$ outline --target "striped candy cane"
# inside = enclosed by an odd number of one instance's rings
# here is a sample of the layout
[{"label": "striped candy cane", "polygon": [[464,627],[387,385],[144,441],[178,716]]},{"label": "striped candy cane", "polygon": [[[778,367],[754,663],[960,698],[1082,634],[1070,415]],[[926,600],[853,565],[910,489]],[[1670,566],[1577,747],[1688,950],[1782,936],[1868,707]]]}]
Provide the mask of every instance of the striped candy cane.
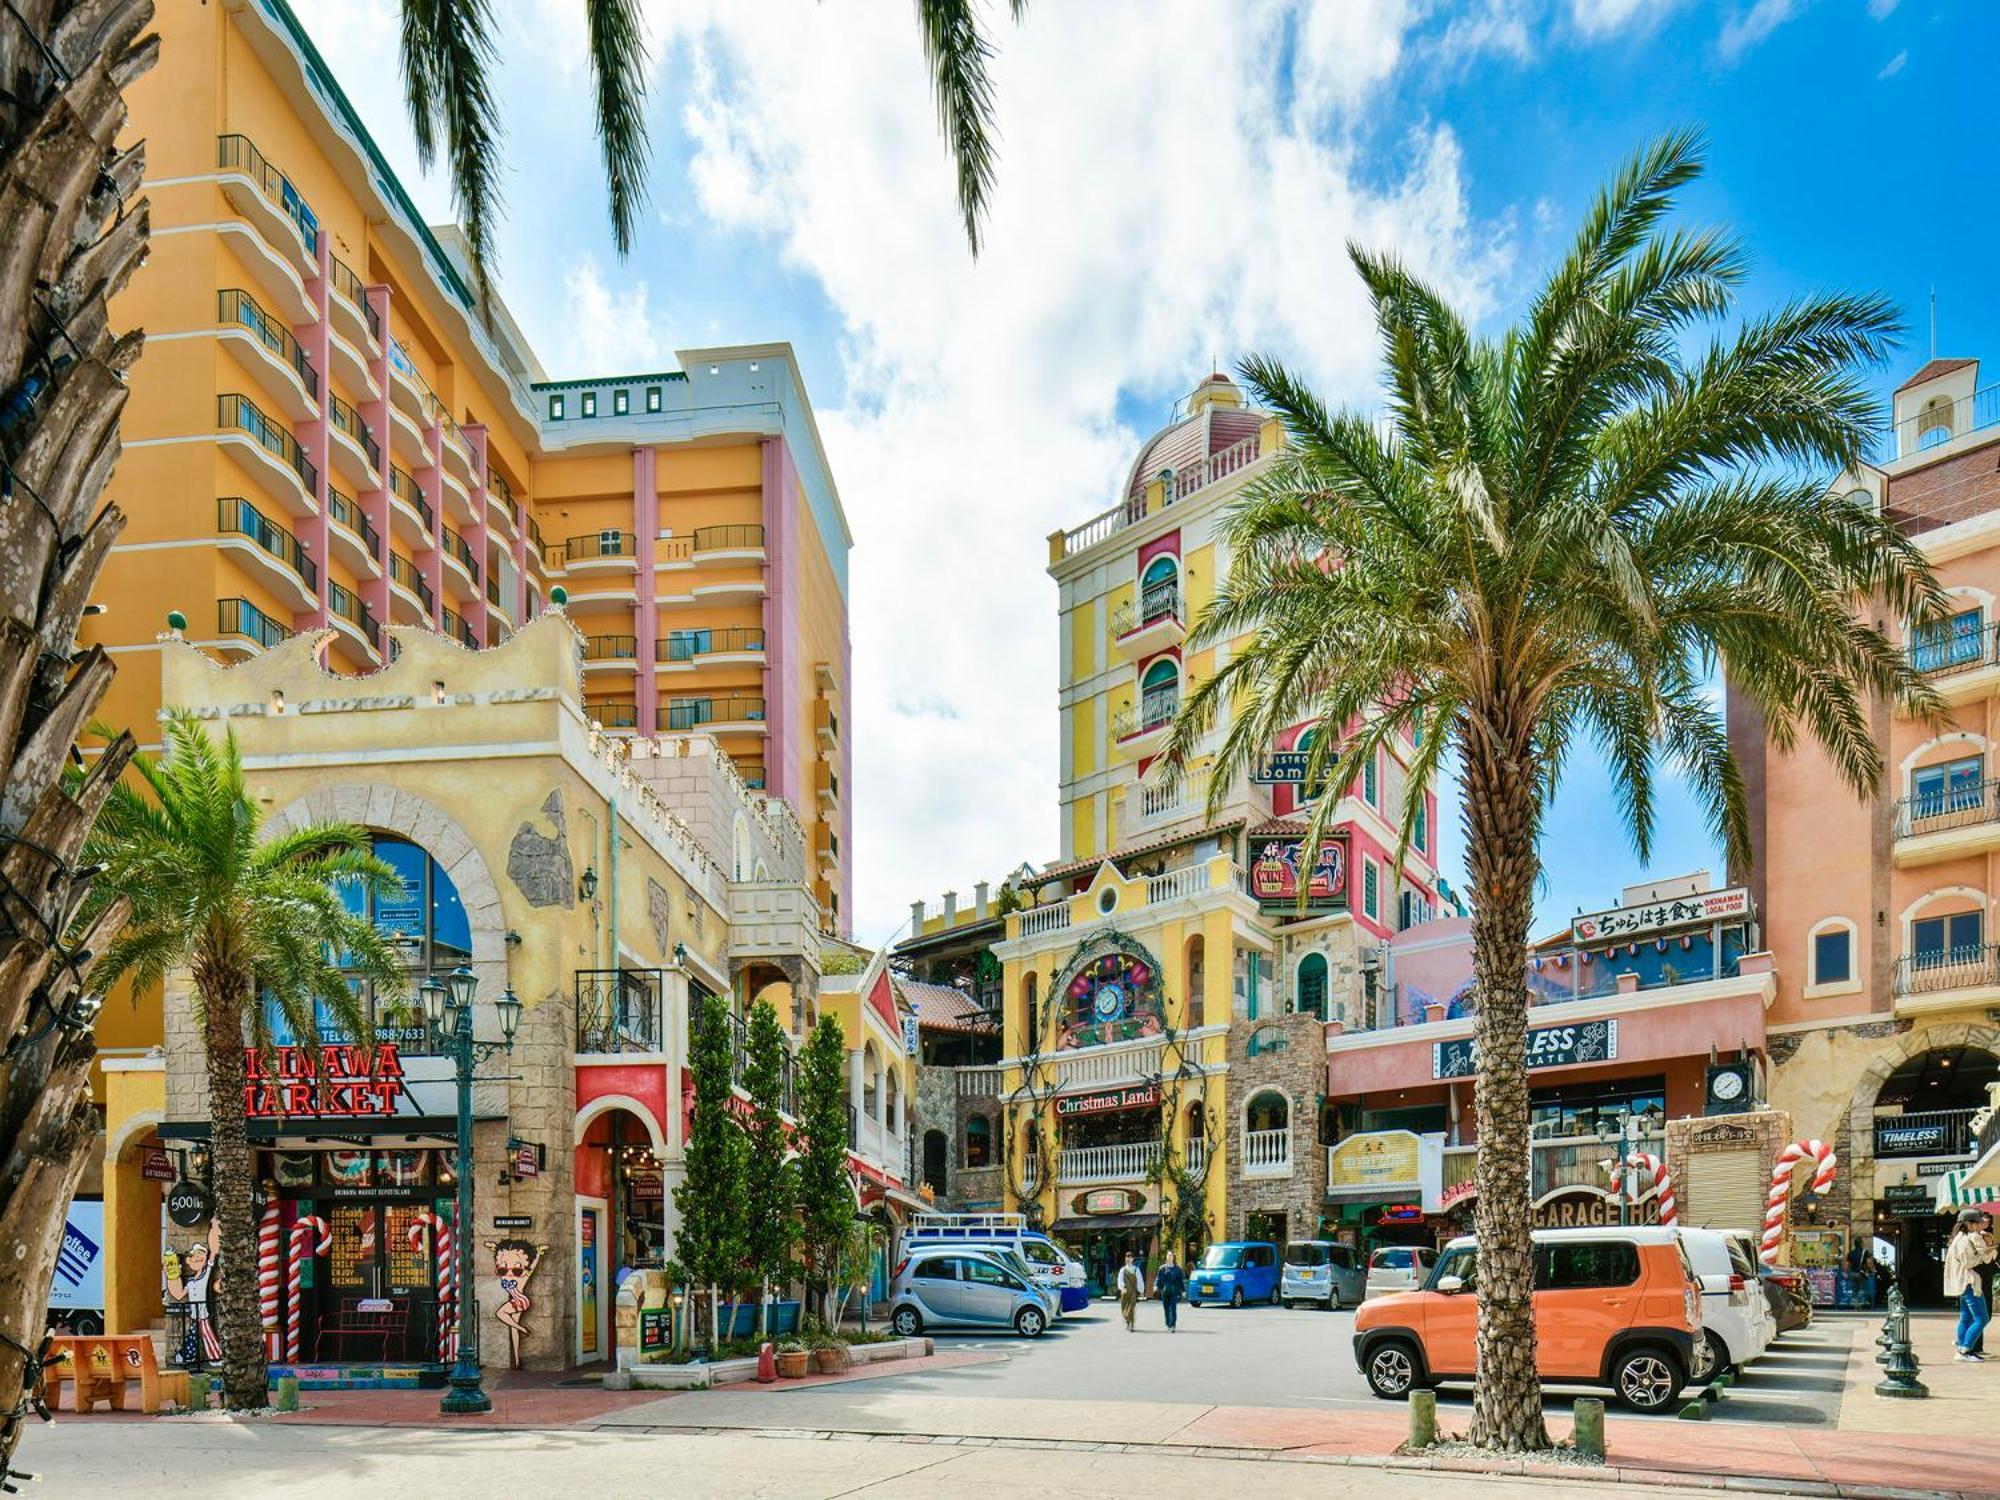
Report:
[{"label": "striped candy cane", "polygon": [[1816,1164],[1810,1190],[1823,1196],[1831,1187],[1836,1171],[1836,1156],[1832,1146],[1815,1139],[1786,1146],[1776,1157],[1771,1176],[1759,1257],[1765,1265],[1775,1265],[1781,1249],[1794,1169],[1799,1162],[1810,1159]]},{"label": "striped candy cane", "polygon": [[279,1331],[281,1274],[280,1247],[282,1236],[279,1207],[274,1197],[268,1201],[259,1219],[257,1276],[259,1296],[260,1321],[263,1331],[267,1361],[279,1358],[283,1350]]},{"label": "striped candy cane", "polygon": [[[1651,1153],[1633,1150],[1622,1165],[1614,1161],[1610,1166],[1611,1184],[1614,1191],[1619,1189],[1623,1167],[1630,1167],[1635,1173],[1642,1171],[1650,1173],[1657,1190],[1659,1223],[1664,1226],[1671,1226],[1677,1223],[1677,1204],[1673,1191],[1671,1177],[1662,1158]],[[1638,1192],[1635,1181],[1634,1188],[1635,1200]]]},{"label": "striped candy cane", "polygon": [[449,1222],[431,1210],[423,1209],[414,1216],[407,1232],[412,1251],[421,1254],[426,1230],[434,1231],[434,1243],[436,1272],[437,1344],[438,1358],[441,1363],[451,1361],[454,1352],[455,1312],[455,1291],[452,1231]]},{"label": "striped candy cane", "polygon": [[288,1308],[285,1335],[286,1361],[295,1363],[301,1358],[301,1331],[304,1269],[315,1256],[328,1253],[331,1248],[331,1233],[327,1221],[320,1216],[307,1215],[295,1220],[290,1243],[290,1268],[291,1296]]}]

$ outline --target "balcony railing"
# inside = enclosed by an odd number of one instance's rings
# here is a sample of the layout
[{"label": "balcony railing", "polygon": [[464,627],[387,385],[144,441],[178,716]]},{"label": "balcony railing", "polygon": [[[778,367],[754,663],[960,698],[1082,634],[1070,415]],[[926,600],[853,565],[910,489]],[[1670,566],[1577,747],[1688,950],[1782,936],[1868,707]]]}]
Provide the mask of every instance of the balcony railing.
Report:
[{"label": "balcony railing", "polygon": [[1292,1132],[1288,1127],[1268,1130],[1246,1131],[1243,1135],[1243,1168],[1245,1175],[1282,1175],[1290,1172],[1292,1163]]},{"label": "balcony railing", "polygon": [[390,555],[390,569],[392,580],[417,595],[427,616],[434,606],[434,594],[421,572],[413,562],[402,555],[392,551]]},{"label": "balcony railing", "polygon": [[737,774],[747,789],[761,791],[765,789],[767,784],[767,769],[762,763],[740,763],[736,765]]},{"label": "balcony railing", "polygon": [[392,494],[414,509],[421,519],[423,531],[428,535],[434,528],[434,512],[414,479],[407,471],[392,465],[390,471],[390,487]]},{"label": "balcony railing", "polygon": [[1143,590],[1136,604],[1128,604],[1119,611],[1113,622],[1114,633],[1123,636],[1163,620],[1177,620],[1181,618],[1180,593],[1177,582],[1171,581],[1152,585]]},{"label": "balcony railing", "polygon": [[1970,1155],[1974,1144],[1973,1118],[1981,1112],[1973,1107],[1941,1111],[1907,1112],[1897,1115],[1877,1115],[1874,1121],[1874,1154],[1878,1158]]},{"label": "balcony railing", "polygon": [[1205,1138],[1195,1137],[1186,1141],[1184,1153],[1184,1166],[1187,1173],[1197,1179],[1202,1178],[1208,1163],[1208,1144]]},{"label": "balcony railing", "polygon": [[550,549],[549,563],[553,566],[602,558],[636,558],[635,537],[631,532],[607,530],[569,537],[558,546]]},{"label": "balcony railing", "polygon": [[[1173,504],[1226,477],[1247,467],[1261,456],[1260,436],[1254,433],[1227,448],[1191,464],[1171,477],[1166,487],[1165,504]],[[1146,517],[1144,494],[1127,499],[1063,534],[1062,556],[1071,557]]]},{"label": "balcony railing", "polygon": [[[731,1080],[737,1088],[748,1088],[749,1049],[748,1026],[744,1019],[732,1010],[724,1014],[731,1055]],[[780,1064],[779,1107],[785,1114],[796,1115],[796,1084],[794,1056],[787,1048]],[[691,1010],[691,1029],[698,1030],[701,1024],[701,1009]],[[866,1123],[875,1124],[871,1116]]]},{"label": "balcony railing", "polygon": [[242,431],[283,462],[297,475],[309,495],[317,491],[318,471],[290,431],[267,416],[249,399],[238,393],[218,395],[217,422],[220,429]]},{"label": "balcony railing", "polygon": [[366,288],[361,278],[349,266],[335,257],[332,261],[332,282],[335,290],[361,310],[370,335],[379,345],[381,334],[379,314],[366,295]]},{"label": "balcony railing", "polygon": [[442,626],[444,633],[469,649],[479,650],[480,642],[468,623],[448,606],[442,613]]},{"label": "balcony railing", "polygon": [[1896,836],[1900,838],[1980,825],[2000,820],[2000,780],[1985,780],[1921,793],[1901,799],[1896,806]]},{"label": "balcony railing", "polygon": [[635,729],[637,725],[637,708],[633,702],[601,702],[585,704],[586,715],[607,729]]},{"label": "balcony railing", "polygon": [[762,722],[765,717],[765,701],[762,697],[733,696],[718,698],[678,698],[658,708],[658,728],[670,732],[688,732],[710,723]]},{"label": "balcony railing", "polygon": [[225,636],[245,636],[267,649],[280,644],[294,633],[290,628],[272,619],[247,601],[240,598],[218,599],[218,633]]},{"label": "balcony railing", "polygon": [[2000,946],[1986,944],[1962,946],[1917,954],[1906,954],[1898,959],[1893,982],[1893,993],[1899,997],[1933,994],[1960,989],[2000,985]]},{"label": "balcony railing", "polygon": [[218,166],[220,170],[240,172],[251,178],[261,193],[294,224],[307,251],[316,251],[318,240],[317,220],[307,203],[284,174],[268,162],[248,137],[238,134],[226,134],[218,137]]},{"label": "balcony railing", "polygon": [[475,585],[479,583],[482,575],[481,566],[472,549],[460,533],[447,525],[443,529],[442,536],[445,550],[467,569]]},{"label": "balcony railing", "polygon": [[656,643],[657,659],[666,662],[684,662],[708,655],[728,653],[761,652],[765,650],[765,633],[761,628],[747,627],[674,631]]},{"label": "balcony railing", "polygon": [[318,568],[303,546],[288,529],[269,520],[243,497],[218,498],[218,533],[244,536],[291,568],[304,582],[309,591],[317,591]]},{"label": "balcony railing", "polygon": [[218,291],[218,322],[225,326],[246,328],[266,348],[292,368],[314,401],[320,396],[320,374],[289,330],[264,310],[246,290],[231,288]]},{"label": "balcony railing", "polygon": [[636,637],[628,635],[585,636],[583,646],[583,660],[590,661],[636,660]]},{"label": "balcony railing", "polygon": [[2000,424],[2000,383],[1976,391],[1970,396],[1932,407],[1895,425],[1895,457],[1902,458],[1945,443],[1962,436]]},{"label": "balcony railing", "polygon": [[334,613],[357,627],[371,648],[379,653],[382,643],[382,635],[380,623],[353,592],[336,583],[329,582],[328,607]]},{"label": "balcony railing", "polygon": [[1977,629],[1958,631],[1948,628],[1919,632],[1909,645],[1911,663],[1917,670],[1936,679],[2000,663],[2000,621],[1992,624],[1981,623]]},{"label": "balcony railing", "polygon": [[366,515],[352,498],[336,490],[328,490],[328,508],[331,519],[353,532],[361,538],[369,555],[379,560],[381,553],[380,536]]},{"label": "balcony railing", "polygon": [[761,524],[732,524],[697,527],[692,534],[693,552],[732,550],[761,550],[764,545],[765,530]]},{"label": "balcony railing", "polygon": [[663,1051],[663,972],[658,970],[588,969],[575,971],[576,1051],[581,1054],[656,1053]]},{"label": "balcony railing", "polygon": [[1162,1151],[1158,1140],[1096,1146],[1068,1147],[1059,1152],[1058,1181],[1064,1184],[1081,1184],[1138,1181],[1147,1177]]},{"label": "balcony railing", "polygon": [[358,443],[367,456],[371,471],[378,469],[380,461],[380,447],[370,428],[355,409],[336,394],[330,394],[329,408],[332,425]]},{"label": "balcony railing", "polygon": [[1156,689],[1143,695],[1138,705],[1124,707],[1114,716],[1112,728],[1115,737],[1121,739],[1152,731],[1171,722],[1180,705],[1178,687],[1164,689]]}]

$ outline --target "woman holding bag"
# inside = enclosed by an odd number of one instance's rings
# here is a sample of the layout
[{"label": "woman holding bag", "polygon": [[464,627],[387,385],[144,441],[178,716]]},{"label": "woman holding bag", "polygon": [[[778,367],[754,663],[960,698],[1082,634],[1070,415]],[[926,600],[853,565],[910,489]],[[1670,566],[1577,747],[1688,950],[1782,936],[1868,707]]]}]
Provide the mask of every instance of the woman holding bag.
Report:
[{"label": "woman holding bag", "polygon": [[1958,1298],[1960,1312],[1955,1338],[1955,1359],[1961,1362],[1983,1362],[1985,1357],[1977,1348],[1991,1314],[1980,1269],[1996,1261],[1996,1250],[1992,1237],[1985,1230],[1986,1216],[1977,1209],[1966,1209],[1959,1214],[1943,1262],[1943,1288],[1946,1296]]}]

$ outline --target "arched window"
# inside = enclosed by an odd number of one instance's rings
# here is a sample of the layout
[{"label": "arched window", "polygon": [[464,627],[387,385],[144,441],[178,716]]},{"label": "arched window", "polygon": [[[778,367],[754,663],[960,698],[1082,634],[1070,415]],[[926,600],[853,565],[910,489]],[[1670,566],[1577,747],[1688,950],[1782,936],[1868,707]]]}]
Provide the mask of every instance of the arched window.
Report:
[{"label": "arched window", "polygon": [[1169,657],[1157,660],[1148,666],[1141,680],[1140,724],[1144,728],[1151,728],[1170,720],[1178,710],[1179,682],[1178,662]]},{"label": "arched window", "polygon": [[1252,1132],[1287,1129],[1289,1121],[1289,1102],[1281,1091],[1266,1089],[1252,1096],[1246,1110],[1246,1128]]},{"label": "arched window", "polygon": [[1147,566],[1142,576],[1140,587],[1140,624],[1145,625],[1164,618],[1177,617],[1179,613],[1178,561],[1170,554],[1163,554],[1154,558]]},{"label": "arched window", "polygon": [[1328,1019],[1328,964],[1323,954],[1309,952],[1298,965],[1294,1009],[1299,1012],[1312,1014],[1324,1021]]},{"label": "arched window", "polygon": [[991,1164],[991,1126],[987,1117],[982,1114],[973,1114],[967,1118],[965,1129],[964,1165],[969,1169],[985,1168]]},{"label": "arched window", "polygon": [[1205,938],[1198,934],[1187,939],[1185,954],[1186,987],[1185,1026],[1191,1029],[1204,1025],[1205,1001]]},{"label": "arched window", "polygon": [[875,1044],[871,1041],[866,1044],[863,1060],[863,1096],[861,1114],[869,1120],[873,1120],[877,1112],[882,1067]]},{"label": "arched window", "polygon": [[1020,1050],[1024,1053],[1032,1053],[1039,1050],[1038,975],[1031,969],[1024,975],[1022,983],[1022,1010],[1021,1015],[1022,1037]]},{"label": "arched window", "polygon": [[1934,447],[1947,441],[1953,436],[1953,423],[1952,402],[1940,395],[1931,397],[1925,402],[1917,421],[1917,447],[1922,448]]},{"label": "arched window", "polygon": [[1808,970],[1805,994],[1806,998],[1858,992],[1861,987],[1858,977],[1857,930],[1854,921],[1839,917],[1828,917],[1814,923],[1807,933],[1807,955]]}]

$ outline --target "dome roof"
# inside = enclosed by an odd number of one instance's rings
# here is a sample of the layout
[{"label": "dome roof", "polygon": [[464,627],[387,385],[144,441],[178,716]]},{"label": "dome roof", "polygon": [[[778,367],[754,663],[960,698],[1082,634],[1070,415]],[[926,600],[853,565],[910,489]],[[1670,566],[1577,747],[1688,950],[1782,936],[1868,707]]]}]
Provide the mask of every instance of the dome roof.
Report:
[{"label": "dome roof", "polygon": [[1259,432],[1265,414],[1246,405],[1242,389],[1223,372],[1211,372],[1187,399],[1187,413],[1154,434],[1140,451],[1128,478],[1125,493],[1129,499],[1142,495],[1146,484],[1170,468],[1177,473]]}]

